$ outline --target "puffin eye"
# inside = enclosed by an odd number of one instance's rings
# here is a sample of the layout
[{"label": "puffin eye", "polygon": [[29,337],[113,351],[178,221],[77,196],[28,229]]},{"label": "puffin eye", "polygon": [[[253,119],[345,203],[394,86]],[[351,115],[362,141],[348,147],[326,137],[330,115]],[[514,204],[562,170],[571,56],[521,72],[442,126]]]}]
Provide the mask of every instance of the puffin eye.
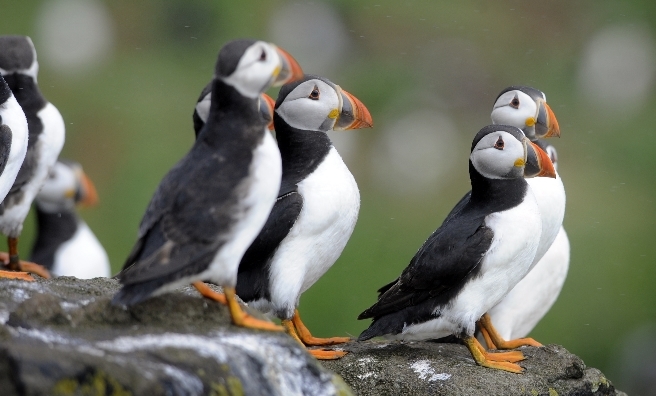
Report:
[{"label": "puffin eye", "polygon": [[502,150],[504,149],[504,146],[505,144],[502,138],[500,137],[499,137],[496,142],[494,146],[495,149]]},{"label": "puffin eye", "polygon": [[308,98],[312,100],[318,100],[320,96],[320,92],[317,86],[315,84],[314,88]]},{"label": "puffin eye", "polygon": [[259,60],[260,61],[266,61],[267,58],[265,50],[262,50]]},{"label": "puffin eye", "polygon": [[519,107],[520,103],[519,99],[515,96],[510,103],[510,106],[516,109]]},{"label": "puffin eye", "polygon": [[55,179],[56,177],[56,173],[54,171],[50,171],[52,172],[49,172],[48,177],[48,179]]}]

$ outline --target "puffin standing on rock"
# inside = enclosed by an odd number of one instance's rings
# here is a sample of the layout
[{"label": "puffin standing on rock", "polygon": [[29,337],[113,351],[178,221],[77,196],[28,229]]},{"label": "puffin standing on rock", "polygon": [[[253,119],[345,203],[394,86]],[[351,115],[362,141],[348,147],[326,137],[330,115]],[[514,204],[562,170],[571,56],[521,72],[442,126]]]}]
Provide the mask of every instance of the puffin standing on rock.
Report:
[{"label": "puffin standing on rock", "polygon": [[[0,76],[0,199],[4,199],[10,190],[14,182],[24,160],[28,144],[28,124],[24,113],[14,96],[11,90],[2,76]],[[11,278],[16,278],[30,281],[34,279],[28,273],[16,271],[4,271],[0,270],[0,277]],[[3,261],[8,261],[8,257],[4,257]]]},{"label": "puffin standing on rock", "polygon": [[[202,295],[228,305],[234,324],[268,330],[283,330],[279,326],[249,316],[242,311],[235,297],[238,265],[244,253],[262,228],[276,200],[282,171],[280,153],[258,110],[258,97],[273,84],[282,84],[302,77],[301,68],[292,57],[273,44],[254,40],[235,40],[225,45],[219,53],[212,85],[212,98],[207,121],[187,155],[176,164],[162,180],[149,205],[141,222],[138,239],[122,270],[117,276],[123,286],[113,299],[113,303],[131,305],[138,303],[152,296],[192,283]],[[224,287],[224,295],[212,291],[202,280],[209,280]]]},{"label": "puffin standing on rock", "polygon": [[46,178],[51,168],[55,163],[64,143],[65,137],[65,126],[62,116],[56,108],[43,97],[37,85],[38,64],[36,51],[30,38],[25,36],[1,36],[0,41],[0,71],[24,112],[27,119],[29,133],[27,153],[12,187],[0,206],[0,231],[8,237],[9,260],[7,266],[11,271],[26,270],[44,277],[49,277],[48,271],[38,265],[21,261],[18,252],[18,239],[22,231],[24,221],[28,214],[31,204]]},{"label": "puffin standing on rock", "polygon": [[[347,130],[372,127],[373,121],[367,108],[356,98],[325,78],[307,74],[302,80],[283,85],[276,102],[274,116],[275,131],[282,159],[282,184],[275,204],[263,229],[243,257],[239,267],[237,294],[252,306],[265,312],[271,312],[278,317],[289,334],[305,346],[330,345],[350,341],[348,337],[320,338],[313,337],[302,322],[297,308],[301,294],[313,285],[337,260],[354,230],[360,206],[360,197],[357,184],[327,135],[330,130]],[[342,351],[308,350],[312,355],[320,359],[335,359],[345,355]]]},{"label": "puffin standing on rock", "polygon": [[78,163],[60,159],[53,167],[35,200],[37,224],[37,233],[30,259],[43,265],[55,276],[72,276],[84,279],[110,276],[110,264],[106,252],[87,224],[78,216],[75,209],[76,205],[85,206],[95,205],[98,199],[95,187]]},{"label": "puffin standing on rock", "polygon": [[524,177],[555,177],[555,171],[547,154],[528,139],[519,128],[502,125],[490,125],[481,129],[474,138],[469,159],[469,171],[472,190],[459,211],[451,215],[424,243],[399,278],[386,287],[374,305],[359,315],[358,319],[373,318],[373,322],[358,338],[362,341],[378,336],[409,340],[434,339],[454,335],[462,339],[477,363],[482,366],[520,373],[524,370],[515,362],[525,359],[520,351],[495,353],[487,352],[474,336],[477,321],[506,295],[528,272],[538,249],[542,227],[539,206]]},{"label": "puffin standing on rock", "polygon": [[[502,301],[490,310],[488,320],[494,323],[498,336],[497,341],[525,337],[548,311],[556,300],[564,283],[569,265],[569,241],[562,225],[566,203],[564,184],[556,171],[556,178],[536,178],[527,180],[529,185],[535,196],[541,213],[542,231],[539,247],[530,272]],[[497,98],[491,114],[492,121],[496,124],[508,124],[523,128],[528,137],[548,153],[555,168],[557,165],[557,156],[555,148],[540,138],[560,135],[560,131],[554,114],[546,103],[546,95],[533,87],[513,86],[503,90]],[[481,330],[489,347],[498,347],[486,330]],[[536,122],[533,131],[528,124],[532,124],[531,113],[537,111]]]}]

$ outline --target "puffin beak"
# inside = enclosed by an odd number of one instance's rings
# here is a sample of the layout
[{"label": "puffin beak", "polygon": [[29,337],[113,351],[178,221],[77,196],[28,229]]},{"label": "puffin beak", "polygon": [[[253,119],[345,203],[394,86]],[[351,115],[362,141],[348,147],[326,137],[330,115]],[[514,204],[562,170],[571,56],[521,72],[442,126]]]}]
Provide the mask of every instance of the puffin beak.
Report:
[{"label": "puffin beak", "polygon": [[260,114],[265,121],[267,121],[267,127],[270,131],[274,130],[273,117],[275,102],[269,95],[263,93],[260,95],[259,106],[259,110]]},{"label": "puffin beak", "polygon": [[536,138],[560,137],[560,131],[558,123],[554,113],[545,101],[540,101],[538,107],[538,113],[535,128]]},{"label": "puffin beak", "polygon": [[80,171],[79,176],[79,185],[78,192],[76,195],[76,200],[79,205],[88,207],[96,205],[98,202],[98,195],[95,186],[85,173]]},{"label": "puffin beak", "polygon": [[298,63],[290,54],[278,47],[275,48],[281,60],[281,66],[279,70],[277,75],[274,75],[274,81],[273,86],[278,86],[283,85],[289,82],[295,81],[301,79],[303,76],[303,71]]},{"label": "puffin beak", "polygon": [[536,144],[532,142],[527,138],[525,138],[527,153],[524,171],[524,177],[528,178],[533,177],[545,177],[556,178],[556,173],[555,168],[548,154]]},{"label": "puffin beak", "polygon": [[342,110],[339,115],[337,122],[335,123],[334,130],[345,130],[367,128],[371,128],[373,125],[373,120],[369,111],[361,101],[351,94],[341,89],[342,106]]}]

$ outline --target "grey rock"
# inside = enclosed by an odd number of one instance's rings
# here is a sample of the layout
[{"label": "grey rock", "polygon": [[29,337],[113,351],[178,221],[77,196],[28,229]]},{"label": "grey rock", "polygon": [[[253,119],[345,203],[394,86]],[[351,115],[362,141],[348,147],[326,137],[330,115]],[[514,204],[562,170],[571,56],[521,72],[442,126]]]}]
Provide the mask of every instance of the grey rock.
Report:
[{"label": "grey rock", "polygon": [[539,348],[521,347],[526,359],[519,364],[526,370],[521,375],[482,367],[477,365],[464,345],[432,342],[374,342],[352,342],[342,347],[350,353],[340,360],[323,362],[324,366],[342,376],[346,383],[360,396],[407,395],[465,395],[469,396],[486,395],[515,395],[552,396],[577,395],[626,395],[614,388],[612,384],[599,370],[586,367],[582,360],[558,345],[549,345]]},{"label": "grey rock", "polygon": [[351,391],[338,376],[323,367],[286,334],[245,329],[232,325],[226,307],[204,299],[190,287],[149,300],[132,308],[111,306],[110,299],[120,286],[112,279],[79,280],[63,277],[33,282],[0,279],[0,395],[315,395],[351,395]]}]

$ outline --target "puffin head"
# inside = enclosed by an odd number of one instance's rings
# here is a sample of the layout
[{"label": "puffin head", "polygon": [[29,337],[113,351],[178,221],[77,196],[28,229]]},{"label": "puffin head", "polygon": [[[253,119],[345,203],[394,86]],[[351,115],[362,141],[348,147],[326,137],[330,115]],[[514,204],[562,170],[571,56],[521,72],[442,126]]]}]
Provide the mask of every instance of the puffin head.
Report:
[{"label": "puffin head", "polygon": [[36,51],[32,41],[28,36],[7,35],[5,36],[0,36],[0,74],[5,75],[16,73],[29,76],[36,82],[38,71],[38,65]]},{"label": "puffin head", "polygon": [[474,138],[471,149],[470,160],[474,168],[483,176],[489,179],[514,179],[522,177],[556,177],[555,169],[547,153],[536,144],[530,141],[518,127],[504,125],[490,125],[481,129]]},{"label": "puffin head", "polygon": [[529,139],[534,140],[547,137],[560,136],[559,126],[555,115],[546,102],[546,95],[541,91],[531,87],[521,86],[512,86],[501,91],[496,100],[491,114],[492,122],[495,124],[512,125],[521,129]]},{"label": "puffin head", "polygon": [[215,71],[215,78],[221,79],[225,83],[233,87],[243,96],[255,99],[270,87],[284,84],[302,78],[302,70],[293,57],[283,50],[273,44],[262,41],[243,39],[232,41],[223,46],[219,53]]},{"label": "puffin head", "polygon": [[332,130],[344,130],[366,128],[373,127],[373,121],[370,113],[361,101],[326,78],[312,75],[305,75],[301,80],[284,85],[280,91],[275,106],[275,112],[283,121],[292,127],[302,130],[325,132]]},{"label": "puffin head", "polygon": [[94,185],[83,171],[80,164],[72,161],[64,160],[59,159],[51,169],[45,182],[42,188],[36,197],[37,205],[43,210],[50,213],[54,213],[65,210],[72,210],[78,204],[82,206],[92,206],[96,204],[98,200],[97,192]]}]

